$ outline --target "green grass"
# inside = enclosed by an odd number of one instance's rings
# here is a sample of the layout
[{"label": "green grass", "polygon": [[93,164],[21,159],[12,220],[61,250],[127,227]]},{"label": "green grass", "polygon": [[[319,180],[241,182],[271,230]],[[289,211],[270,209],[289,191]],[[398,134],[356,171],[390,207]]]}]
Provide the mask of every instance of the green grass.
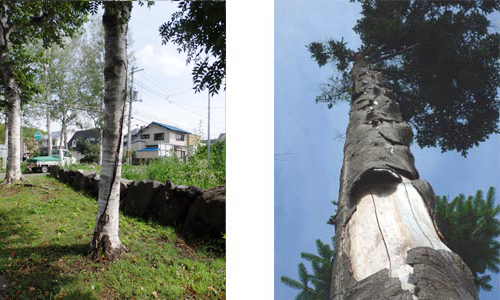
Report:
[{"label": "green grass", "polygon": [[155,295],[160,299],[225,299],[225,252],[221,252],[224,246],[223,241],[204,240],[186,240],[176,233],[175,228],[161,226],[150,222],[120,215],[120,238],[130,251],[114,261],[92,261],[86,258],[86,254],[94,227],[97,205],[95,198],[73,190],[68,186],[50,177],[42,176],[28,179],[34,186],[11,185],[0,188],[0,274],[4,274],[11,284],[6,293],[9,299],[156,299]]}]

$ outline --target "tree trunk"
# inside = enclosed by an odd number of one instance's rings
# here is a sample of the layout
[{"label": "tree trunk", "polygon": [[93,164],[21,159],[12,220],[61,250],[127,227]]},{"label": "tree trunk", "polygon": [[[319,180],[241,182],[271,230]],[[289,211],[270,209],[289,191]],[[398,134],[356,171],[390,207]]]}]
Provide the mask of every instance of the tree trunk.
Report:
[{"label": "tree trunk", "polygon": [[67,128],[66,119],[66,107],[65,109],[64,104],[65,103],[61,104],[62,108],[62,115],[61,130],[60,141],[59,146],[60,148],[69,149],[67,146],[66,133]]},{"label": "tree trunk", "polygon": [[20,161],[20,100],[19,88],[15,78],[13,69],[10,64],[10,59],[8,54],[9,48],[9,39],[10,29],[5,27],[5,21],[2,17],[0,29],[0,61],[2,64],[1,68],[5,89],[5,94],[4,94],[8,101],[8,141],[8,152],[7,169],[4,183],[9,184],[15,181],[24,179],[21,172]]},{"label": "tree trunk", "polygon": [[[45,100],[47,107],[47,122],[48,142],[48,154],[50,157],[52,150],[52,142],[51,127],[51,123],[50,110],[51,108],[49,104],[49,90],[47,84],[48,86],[48,65],[46,62],[44,65],[45,85]],[[48,57],[46,54],[45,57],[46,58],[50,57],[50,53],[51,51],[49,47],[48,52]]]},{"label": "tree trunk", "polygon": [[103,134],[103,150],[101,176],[99,192],[97,217],[94,232],[88,256],[95,260],[101,252],[109,260],[114,259],[127,250],[118,237],[119,221],[119,202],[121,171],[122,128],[127,94],[126,90],[127,68],[126,37],[131,4],[127,2],[105,2],[105,12],[103,16],[103,23],[105,30],[105,95],[104,99],[105,107],[105,112]]},{"label": "tree trunk", "polygon": [[101,165],[102,165],[103,146],[102,144],[103,136],[103,129],[101,128],[99,128],[99,153],[98,164]]},{"label": "tree trunk", "polygon": [[[4,143],[7,147],[8,149],[8,115],[6,112],[5,116],[4,133]],[[2,157],[2,162],[1,167],[2,169],[6,169],[7,162],[7,158],[6,157]]]},{"label": "tree trunk", "polygon": [[411,129],[402,119],[398,104],[390,100],[381,73],[376,71],[358,54],[352,72],[354,87],[341,176],[338,212],[335,217],[336,232],[335,243],[337,249],[332,268],[329,300],[423,299],[479,299],[471,272],[459,256],[455,254],[443,243],[434,218],[434,192],[428,183],[420,179],[414,164],[414,159],[409,147],[413,137]]}]

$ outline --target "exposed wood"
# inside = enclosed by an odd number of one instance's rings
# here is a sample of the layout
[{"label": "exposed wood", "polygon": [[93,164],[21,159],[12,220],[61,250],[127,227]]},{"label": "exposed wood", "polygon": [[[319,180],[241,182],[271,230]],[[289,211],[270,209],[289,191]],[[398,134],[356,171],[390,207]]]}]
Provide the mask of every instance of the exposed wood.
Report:
[{"label": "exposed wood", "polygon": [[402,119],[398,104],[390,99],[389,92],[384,86],[384,78],[361,55],[356,55],[356,62],[352,71],[354,86],[342,169],[338,211],[335,218],[336,231],[335,240],[337,250],[332,269],[329,300],[420,299],[478,299],[477,291],[470,271],[460,258],[444,244],[435,225],[433,206],[435,202],[434,192],[428,183],[420,179],[414,164],[414,159],[409,147],[413,136],[411,129]]}]

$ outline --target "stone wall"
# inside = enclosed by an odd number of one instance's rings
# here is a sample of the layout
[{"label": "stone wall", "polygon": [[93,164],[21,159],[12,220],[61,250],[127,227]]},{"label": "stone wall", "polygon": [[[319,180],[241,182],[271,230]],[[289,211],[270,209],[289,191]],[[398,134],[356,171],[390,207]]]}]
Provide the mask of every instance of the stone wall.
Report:
[{"label": "stone wall", "polygon": [[[196,186],[175,185],[169,180],[165,183],[150,180],[136,181],[121,179],[120,209],[128,215],[157,220],[161,224],[171,226],[179,226],[183,234],[191,234],[196,237],[202,237],[206,235],[217,239],[222,237],[222,233],[225,233],[225,186],[217,186],[211,189],[203,190]],[[97,198],[98,195],[100,180],[101,175],[83,170],[66,170],[54,165],[49,172],[51,176],[69,184],[77,190],[84,190]]]}]

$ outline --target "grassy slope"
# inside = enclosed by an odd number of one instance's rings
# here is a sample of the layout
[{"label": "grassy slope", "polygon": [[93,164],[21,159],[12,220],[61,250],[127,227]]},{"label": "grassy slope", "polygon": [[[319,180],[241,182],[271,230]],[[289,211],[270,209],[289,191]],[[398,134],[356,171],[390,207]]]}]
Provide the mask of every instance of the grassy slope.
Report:
[{"label": "grassy slope", "polygon": [[157,225],[125,216],[120,214],[120,237],[130,251],[114,262],[101,261],[91,262],[85,256],[92,234],[97,208],[96,199],[75,191],[53,178],[43,176],[29,179],[36,187],[16,186],[0,188],[0,274],[4,274],[11,284],[7,292],[7,297],[13,299],[156,299],[155,295],[160,299],[225,299],[225,254],[213,254],[213,249],[222,249],[214,242],[188,242],[176,234],[175,229]]}]

